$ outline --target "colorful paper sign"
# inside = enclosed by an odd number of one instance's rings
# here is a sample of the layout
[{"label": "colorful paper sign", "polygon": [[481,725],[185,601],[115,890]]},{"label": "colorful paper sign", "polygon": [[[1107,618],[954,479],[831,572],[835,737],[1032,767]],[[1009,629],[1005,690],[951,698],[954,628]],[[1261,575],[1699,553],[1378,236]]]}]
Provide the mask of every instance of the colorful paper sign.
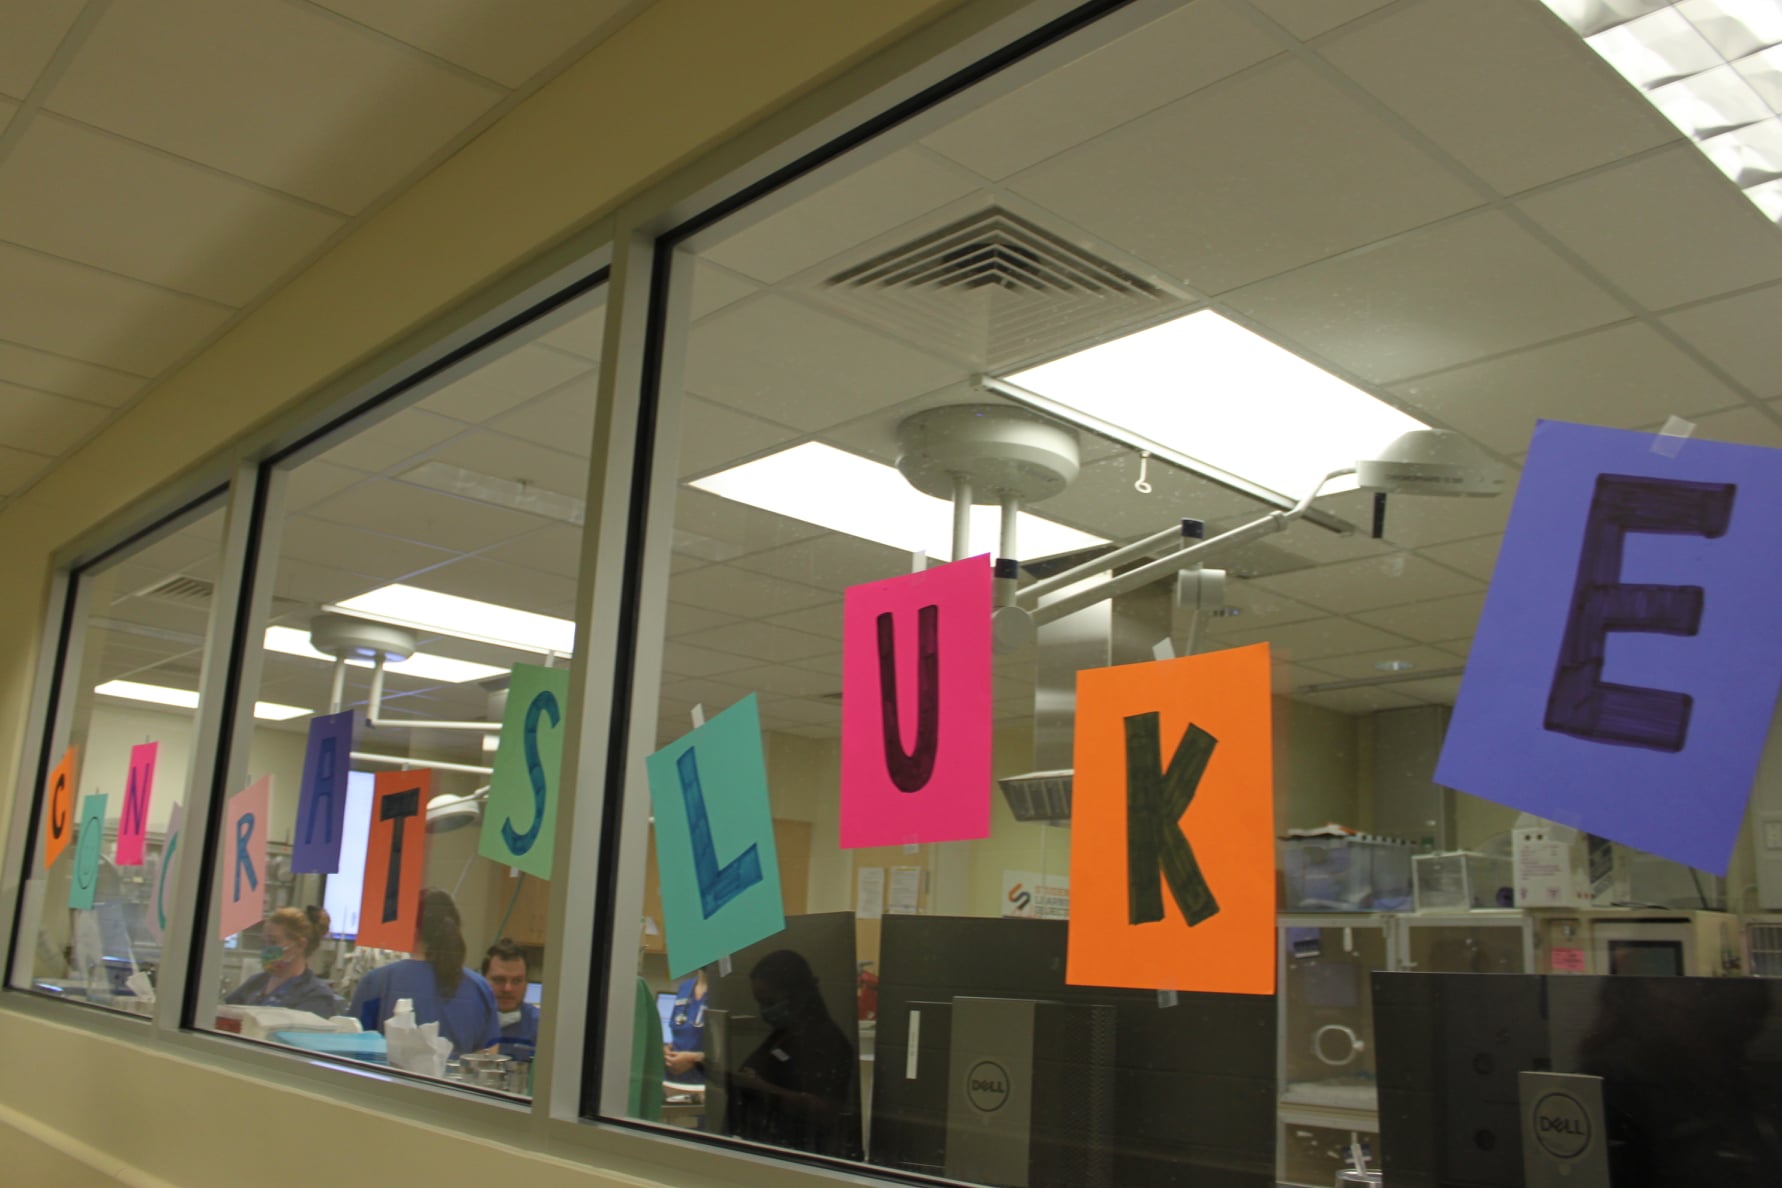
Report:
[{"label": "colorful paper sign", "polygon": [[362,898],[356,942],[359,946],[414,952],[418,937],[420,900],[426,852],[426,810],[431,794],[431,770],[380,772],[375,778]]},{"label": "colorful paper sign", "polygon": [[1070,984],[1202,992],[1272,994],[1275,986],[1273,800],[1269,659],[1265,643],[1202,655],[1082,671],[1078,674],[1073,793],[1067,979]]},{"label": "colorful paper sign", "polygon": [[71,878],[68,904],[70,908],[78,910],[91,910],[94,906],[100,867],[104,824],[108,794],[91,794],[83,799],[76,847],[76,856]]},{"label": "colorful paper sign", "polygon": [[1067,920],[1070,914],[1069,877],[1063,874],[1043,874],[1039,872],[1004,869],[1002,876],[1002,917],[1019,918]]},{"label": "colorful paper sign", "polygon": [[116,845],[115,862],[120,867],[142,865],[156,762],[158,754],[158,742],[148,742],[131,748]]},{"label": "colorful paper sign", "polygon": [[851,848],[983,838],[989,836],[991,792],[991,645],[992,573],[988,556],[977,556],[928,570],[849,588],[845,593],[840,828],[840,845]]},{"label": "colorful paper sign", "polygon": [[785,922],[757,699],[751,694],[645,760],[653,813],[669,975],[675,978],[783,930]]},{"label": "colorful paper sign", "polygon": [[269,774],[229,798],[225,805],[220,860],[217,867],[220,905],[219,935],[226,940],[261,921],[265,896],[266,850],[272,778]]},{"label": "colorful paper sign", "polygon": [[293,834],[291,868],[294,873],[334,873],[338,871],[347,803],[347,790],[355,715],[351,710],[313,718],[309,724],[304,764]]},{"label": "colorful paper sign", "polygon": [[161,852],[153,862],[151,876],[153,892],[149,909],[145,914],[144,922],[153,939],[160,941],[164,937],[173,900],[175,887],[169,873],[174,869],[179,844],[182,838],[184,809],[181,802],[173,806],[165,831]]},{"label": "colorful paper sign", "polygon": [[1550,950],[1551,964],[1552,971],[1558,973],[1587,973],[1587,957],[1584,949],[1572,948],[1555,948]]},{"label": "colorful paper sign", "polygon": [[561,756],[567,720],[568,671],[520,664],[513,668],[478,852],[492,860],[543,879],[551,878],[556,815],[561,792]]},{"label": "colorful paper sign", "polygon": [[70,746],[49,775],[45,785],[43,834],[44,840],[44,870],[49,869],[73,839],[76,821],[75,806],[75,772],[78,747]]},{"label": "colorful paper sign", "polygon": [[1725,874],[1769,727],[1782,671],[1782,617],[1775,614],[1774,597],[1782,573],[1782,450],[1542,421],[1535,433],[1435,777],[1442,784],[1705,870]]}]

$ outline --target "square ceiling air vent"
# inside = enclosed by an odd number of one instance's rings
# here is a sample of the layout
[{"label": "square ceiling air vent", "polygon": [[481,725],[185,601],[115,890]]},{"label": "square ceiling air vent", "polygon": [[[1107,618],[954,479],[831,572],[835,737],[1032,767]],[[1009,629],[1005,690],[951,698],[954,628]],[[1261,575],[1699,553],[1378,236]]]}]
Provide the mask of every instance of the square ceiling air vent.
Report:
[{"label": "square ceiling air vent", "polygon": [[1188,297],[1172,292],[1005,209],[996,206],[891,247],[826,278],[818,288],[825,299],[846,312],[932,350],[948,354],[976,369],[995,371],[1156,318],[1160,313],[1189,304]]}]

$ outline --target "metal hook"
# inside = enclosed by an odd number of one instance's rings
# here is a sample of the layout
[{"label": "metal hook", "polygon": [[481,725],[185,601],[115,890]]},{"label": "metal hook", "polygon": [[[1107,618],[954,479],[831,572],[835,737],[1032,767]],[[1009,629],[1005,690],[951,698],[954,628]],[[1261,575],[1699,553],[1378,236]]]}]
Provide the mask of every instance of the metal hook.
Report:
[{"label": "metal hook", "polygon": [[1148,451],[1139,451],[1140,463],[1140,474],[1134,485],[1136,491],[1143,494],[1150,494],[1153,490],[1152,485],[1147,481],[1148,461],[1150,455]]}]

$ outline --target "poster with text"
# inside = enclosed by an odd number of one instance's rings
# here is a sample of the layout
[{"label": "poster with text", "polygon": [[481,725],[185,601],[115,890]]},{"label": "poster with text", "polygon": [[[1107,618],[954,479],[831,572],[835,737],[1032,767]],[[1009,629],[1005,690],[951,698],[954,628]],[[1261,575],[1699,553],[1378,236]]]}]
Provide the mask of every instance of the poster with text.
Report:
[{"label": "poster with text", "polygon": [[264,914],[266,850],[272,777],[267,775],[229,798],[225,805],[220,861],[218,865],[220,909],[219,935],[226,939],[258,923]]},{"label": "poster with text", "polygon": [[545,880],[551,877],[555,824],[560,795],[563,738],[567,723],[568,671],[529,665],[515,665],[512,673],[478,851],[487,858]]},{"label": "poster with text", "polygon": [[339,869],[354,726],[353,710],[313,718],[309,724],[303,771],[294,828],[291,868],[294,873],[336,873]]},{"label": "poster with text", "polygon": [[1066,874],[1004,869],[1002,876],[1002,917],[1009,918],[1067,920],[1070,914],[1069,879]]},{"label": "poster with text", "polygon": [[784,929],[782,895],[757,701],[752,693],[646,759],[670,977],[678,977]]},{"label": "poster with text", "polygon": [[108,797],[106,793],[89,794],[83,799],[76,842],[76,856],[70,882],[68,907],[78,910],[90,910],[94,907],[96,890],[99,877],[104,824]]},{"label": "poster with text", "polygon": [[75,793],[75,772],[78,754],[77,747],[69,746],[47,778],[44,793],[43,839],[44,869],[49,869],[73,839],[76,823]]},{"label": "poster with text", "polygon": [[357,945],[414,953],[418,937],[420,900],[426,853],[426,811],[431,794],[432,772],[428,770],[381,772],[375,778],[366,856],[366,866],[356,941]]},{"label": "poster with text", "polygon": [[183,803],[175,803],[166,826],[161,853],[152,861],[151,876],[153,891],[149,908],[145,915],[144,923],[154,940],[159,941],[164,938],[175,891],[171,876],[177,860],[178,848],[182,838],[184,810]]},{"label": "poster with text", "polygon": [[1555,422],[1541,422],[1536,428],[1435,775],[1444,785],[1717,874],[1726,872],[1782,682],[1782,619],[1774,604],[1782,570],[1782,450]]},{"label": "poster with text", "polygon": [[840,846],[850,848],[984,838],[989,835],[991,786],[991,645],[992,573],[988,556],[978,556],[908,575],[852,587],[845,592],[840,829]]},{"label": "poster with text", "polygon": [[1070,984],[1221,993],[1272,994],[1275,986],[1275,880],[1269,655],[1266,643],[1209,654],[1080,671],[1077,684],[1067,975]]},{"label": "poster with text", "polygon": [[131,747],[115,851],[115,862],[118,867],[142,866],[156,762],[158,755],[158,743],[151,741]]}]

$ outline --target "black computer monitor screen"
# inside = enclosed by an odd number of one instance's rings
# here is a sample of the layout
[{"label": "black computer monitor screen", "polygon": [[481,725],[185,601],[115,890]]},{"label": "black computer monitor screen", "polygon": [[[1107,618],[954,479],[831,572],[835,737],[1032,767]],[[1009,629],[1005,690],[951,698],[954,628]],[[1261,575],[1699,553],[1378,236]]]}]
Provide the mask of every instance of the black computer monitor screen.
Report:
[{"label": "black computer monitor screen", "polygon": [[1626,940],[1612,939],[1607,941],[1609,972],[1616,975],[1653,976],[1683,976],[1683,942],[1675,940]]}]

